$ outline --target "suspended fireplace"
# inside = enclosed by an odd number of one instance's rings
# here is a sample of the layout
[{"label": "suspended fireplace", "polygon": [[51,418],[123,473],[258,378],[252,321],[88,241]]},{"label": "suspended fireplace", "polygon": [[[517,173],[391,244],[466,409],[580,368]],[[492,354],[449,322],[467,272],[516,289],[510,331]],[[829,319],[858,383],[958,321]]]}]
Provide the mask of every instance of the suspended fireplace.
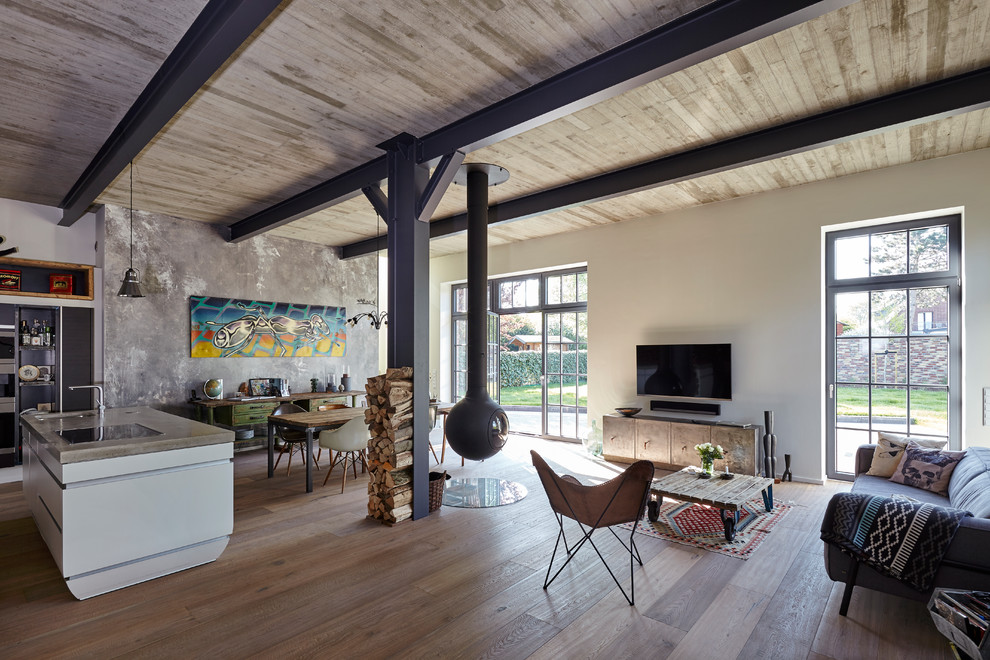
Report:
[{"label": "suspended fireplace", "polygon": [[492,457],[502,449],[506,441],[509,429],[508,418],[503,410],[490,396],[487,389],[487,259],[488,187],[508,180],[508,171],[496,165],[471,162],[460,167],[453,181],[467,187],[467,388],[465,396],[450,410],[446,423],[447,439],[452,449],[466,459],[481,460]]}]

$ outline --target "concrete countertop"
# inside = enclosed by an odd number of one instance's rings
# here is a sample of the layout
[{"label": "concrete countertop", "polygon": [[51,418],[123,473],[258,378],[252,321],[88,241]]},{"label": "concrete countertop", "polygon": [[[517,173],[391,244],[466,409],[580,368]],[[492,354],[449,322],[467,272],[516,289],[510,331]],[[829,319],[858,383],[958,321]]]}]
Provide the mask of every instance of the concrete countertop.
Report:
[{"label": "concrete countertop", "polygon": [[[96,411],[81,411],[61,413],[36,413],[22,414],[20,418],[22,425],[27,426],[43,444],[42,450],[58,463],[67,464],[234,442],[234,435],[232,431],[209,425],[146,407],[108,408],[102,420]],[[118,426],[139,424],[161,434],[144,437],[121,438],[71,444],[62,438],[57,432],[67,430]]]}]

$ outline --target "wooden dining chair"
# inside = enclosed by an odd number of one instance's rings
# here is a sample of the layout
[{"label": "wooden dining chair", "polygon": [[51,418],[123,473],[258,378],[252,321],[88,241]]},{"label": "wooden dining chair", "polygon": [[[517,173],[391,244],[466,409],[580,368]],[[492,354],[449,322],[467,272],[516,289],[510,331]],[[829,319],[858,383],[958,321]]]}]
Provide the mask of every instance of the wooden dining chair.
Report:
[{"label": "wooden dining chair", "polygon": [[[306,439],[306,432],[292,429],[288,429],[277,426],[275,430],[281,445],[281,450],[275,464],[276,469],[283,455],[288,449],[289,455],[287,469],[287,475],[290,475],[291,467],[292,457],[298,447],[301,457],[305,449]],[[273,416],[295,413],[306,412],[306,410],[296,404],[288,403],[282,403],[272,413]],[[314,457],[314,463],[319,470],[318,457]]]},{"label": "wooden dining chair", "polygon": [[[634,605],[634,559],[642,566],[642,561],[634,540],[636,528],[646,508],[654,473],[652,462],[642,460],[634,463],[619,475],[608,481],[594,486],[583,485],[571,475],[557,475],[537,452],[531,451],[532,459],[559,525],[559,531],[543,587],[547,588],[586,542],[592,546],[611,576],[630,605]],[[592,538],[593,531],[606,527],[630,554],[630,592],[628,596]],[[576,521],[583,535],[575,546],[569,548],[564,532],[563,521],[565,517]],[[550,575],[561,539],[568,557],[552,577]],[[627,544],[616,533],[611,526],[624,523],[634,523]]]}]

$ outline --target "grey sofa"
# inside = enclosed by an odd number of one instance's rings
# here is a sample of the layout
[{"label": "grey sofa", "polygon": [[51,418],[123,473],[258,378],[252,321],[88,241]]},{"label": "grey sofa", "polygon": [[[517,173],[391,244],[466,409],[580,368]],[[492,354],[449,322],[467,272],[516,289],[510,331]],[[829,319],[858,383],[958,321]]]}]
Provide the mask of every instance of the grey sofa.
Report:
[{"label": "grey sofa", "polygon": [[[964,518],[935,576],[933,587],[990,590],[990,448],[971,446],[951,475],[947,497],[927,491],[866,474],[871,464],[875,445],[863,445],[858,448],[855,463],[856,478],[851,491],[886,496],[899,493],[919,501],[968,510],[974,517]],[[895,579],[881,574],[863,563],[854,569],[854,560],[831,543],[825,543],[824,557],[827,574],[832,580],[846,583],[848,587],[839,613],[845,615],[852,586],[848,578],[852,576],[854,585],[926,602],[931,593],[922,593]],[[831,527],[834,506],[830,503],[823,522],[823,530]]]}]

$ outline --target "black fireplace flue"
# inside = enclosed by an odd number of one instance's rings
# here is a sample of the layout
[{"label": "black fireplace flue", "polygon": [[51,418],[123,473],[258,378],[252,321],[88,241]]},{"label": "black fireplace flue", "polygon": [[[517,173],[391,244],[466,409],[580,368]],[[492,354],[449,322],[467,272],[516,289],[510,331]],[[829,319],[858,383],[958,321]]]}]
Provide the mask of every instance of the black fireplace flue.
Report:
[{"label": "black fireplace flue", "polygon": [[501,450],[506,441],[509,429],[508,419],[504,411],[490,396],[487,389],[487,261],[488,187],[508,180],[508,172],[502,168],[491,164],[472,163],[462,165],[454,181],[467,187],[467,389],[464,397],[450,410],[446,423],[446,435],[452,449],[466,459],[481,460],[492,457]]}]

